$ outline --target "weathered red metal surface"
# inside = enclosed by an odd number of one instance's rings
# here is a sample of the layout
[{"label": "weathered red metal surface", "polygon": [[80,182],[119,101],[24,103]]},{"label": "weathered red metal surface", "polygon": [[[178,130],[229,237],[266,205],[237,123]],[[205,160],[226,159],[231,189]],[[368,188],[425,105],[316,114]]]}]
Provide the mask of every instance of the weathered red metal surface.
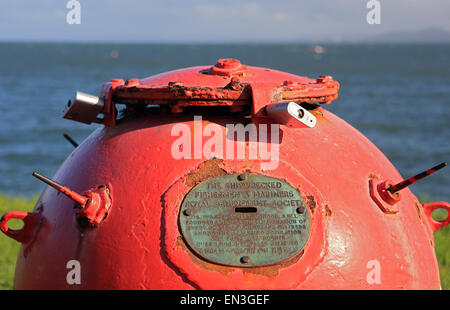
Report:
[{"label": "weathered red metal surface", "polygon": [[[183,112],[183,107],[190,106],[229,106],[237,110],[246,105],[250,105],[253,116],[259,112],[263,107],[272,102],[288,101],[329,104],[338,97],[339,83],[330,76],[322,76],[316,79],[296,76],[274,70],[241,65],[239,61],[234,59],[220,59],[215,66],[199,66],[158,75],[149,79],[130,79],[126,81],[119,79],[114,79],[110,82],[104,84],[101,93],[105,103],[105,126],[115,126],[115,103],[131,105],[142,105],[153,104],[170,106],[172,112]],[[268,97],[261,101],[256,99],[255,86],[259,89],[256,93],[262,93],[261,88],[266,88]]]},{"label": "weathered red metal surface", "polygon": [[[279,126],[279,164],[275,170],[261,169],[262,160],[250,159],[247,153],[245,159],[219,159],[209,158],[175,159],[170,154],[176,138],[171,134],[174,124],[184,124],[194,133],[199,127],[191,115],[137,114],[114,125],[114,117],[109,118],[107,126],[92,133],[67,159],[54,176],[55,180],[78,193],[107,183],[112,204],[107,216],[96,228],[80,227],[73,209],[73,201],[48,187],[42,194],[35,208],[41,218],[30,249],[25,239],[17,263],[15,287],[19,289],[402,289],[440,289],[438,267],[434,250],[433,231],[447,225],[449,220],[437,223],[431,221],[431,213],[437,206],[450,210],[447,202],[422,206],[408,188],[404,190],[395,205],[397,212],[384,212],[371,195],[370,180],[399,182],[402,178],[387,158],[364,136],[340,118],[320,107],[310,110],[318,120],[315,128]],[[243,173],[259,174],[282,180],[297,189],[307,207],[310,219],[310,235],[303,249],[291,259],[269,266],[247,267],[225,266],[202,259],[191,250],[181,235],[178,219],[182,200],[193,187],[208,179],[222,175]],[[282,90],[292,84],[316,85],[317,81],[273,70],[237,65],[239,70],[218,75],[210,74],[211,67],[195,67],[162,74],[142,80],[129,82],[117,81],[104,88],[103,93],[113,98],[132,96],[132,88],[140,85],[138,93],[153,92],[162,100],[178,99],[167,85],[171,82],[180,82],[187,87],[223,88],[236,76],[249,85],[237,91],[246,100],[256,101],[256,112],[276,90],[257,83],[262,81],[272,85],[281,85]],[[243,118],[226,114],[222,115],[203,115],[200,129],[212,124],[221,125],[223,143],[227,140],[225,125],[245,122]],[[81,265],[81,285],[69,285],[66,281],[66,262],[77,259]],[[379,261],[381,280],[375,284],[367,281],[368,261]],[[212,94],[222,94],[239,101],[232,90],[215,90]],[[269,121],[253,112],[252,122],[257,125]],[[202,99],[203,90],[197,89],[190,95]],[[202,133],[198,132],[192,136],[191,146]],[[258,89],[267,89],[265,93],[258,97]]]}]

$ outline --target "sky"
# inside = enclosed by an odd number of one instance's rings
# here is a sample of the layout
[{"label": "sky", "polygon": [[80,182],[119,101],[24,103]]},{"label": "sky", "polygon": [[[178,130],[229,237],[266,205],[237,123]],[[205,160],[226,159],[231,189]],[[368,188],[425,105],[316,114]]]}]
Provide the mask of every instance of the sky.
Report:
[{"label": "sky", "polygon": [[70,10],[65,7],[70,0],[0,0],[0,41],[65,41],[100,42],[193,42],[213,43],[222,42],[257,42],[344,41],[359,40],[390,32],[415,31],[428,28],[437,28],[450,31],[450,0],[378,0],[381,4],[381,23],[369,25],[366,20],[366,16],[370,10],[366,6],[369,0],[224,0],[78,0],[81,6],[81,24],[67,24],[66,16]]}]

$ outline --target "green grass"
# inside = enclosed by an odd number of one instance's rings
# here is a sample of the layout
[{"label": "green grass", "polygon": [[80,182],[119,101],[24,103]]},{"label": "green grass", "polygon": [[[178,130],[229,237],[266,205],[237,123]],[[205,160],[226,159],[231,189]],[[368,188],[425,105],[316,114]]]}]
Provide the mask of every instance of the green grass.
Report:
[{"label": "green grass", "polygon": [[[20,245],[19,243],[7,237],[2,233],[0,233],[0,290],[8,289],[12,289],[15,269],[16,260]],[[439,264],[442,289],[449,290],[450,286],[450,226],[447,226],[434,234],[436,252]],[[15,197],[0,195],[0,215],[8,211],[14,210],[23,211],[32,211],[33,208],[38,198],[37,196],[31,198]],[[10,228],[19,228],[20,224],[16,223],[11,223]],[[421,196],[421,201],[430,201],[430,199]]]},{"label": "green grass", "polygon": [[[6,236],[0,232],[0,289],[12,289],[15,269],[15,266],[20,244]],[[0,216],[4,214],[5,212],[13,210],[22,211],[32,211],[38,198],[37,196],[31,198],[15,197],[0,195]],[[19,229],[21,224],[11,221],[11,225],[7,225],[14,229]]]},{"label": "green grass", "polygon": [[449,243],[450,237],[450,226],[447,226],[434,234],[436,254],[437,256],[439,265],[441,282],[442,289],[450,290],[450,241]]}]

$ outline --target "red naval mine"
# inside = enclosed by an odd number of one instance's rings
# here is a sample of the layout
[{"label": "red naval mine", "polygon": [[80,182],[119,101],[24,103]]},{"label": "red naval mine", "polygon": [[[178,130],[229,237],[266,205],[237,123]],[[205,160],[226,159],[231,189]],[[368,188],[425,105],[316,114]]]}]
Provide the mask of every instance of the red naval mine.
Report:
[{"label": "red naval mine", "polygon": [[[116,79],[104,84],[99,97],[79,92],[67,105],[64,117],[85,124],[94,122],[104,124],[79,145],[72,141],[75,148],[50,180],[37,173],[33,174],[49,185],[40,196],[33,212],[7,212],[0,221],[1,231],[22,244],[17,263],[14,287],[18,289],[402,289],[440,289],[440,283],[432,233],[449,224],[450,218],[438,222],[431,217],[435,209],[450,210],[447,202],[421,204],[406,186],[439,168],[406,182],[379,149],[357,130],[323,107],[338,98],[339,84],[330,75],[312,79],[274,70],[246,65],[235,59],[222,59],[212,66],[200,66],[177,70],[141,79]],[[67,282],[68,261],[79,261],[80,282]],[[20,231],[8,228],[9,219],[22,219],[25,225]]]}]

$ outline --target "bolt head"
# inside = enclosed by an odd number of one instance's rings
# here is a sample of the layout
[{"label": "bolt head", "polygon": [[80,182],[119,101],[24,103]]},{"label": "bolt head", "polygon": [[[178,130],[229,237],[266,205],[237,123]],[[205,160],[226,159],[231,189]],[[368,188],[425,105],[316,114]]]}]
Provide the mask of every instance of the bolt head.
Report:
[{"label": "bolt head", "polygon": [[230,58],[225,58],[227,59],[219,59],[216,64],[215,66],[219,68],[228,69],[233,69],[239,67],[241,64],[239,60]]},{"label": "bolt head", "polygon": [[136,78],[132,78],[134,79],[128,79],[125,84],[125,85],[129,87],[136,86],[140,84],[140,80]]},{"label": "bolt head", "polygon": [[296,207],[296,211],[299,215],[300,214],[304,213],[305,209],[304,207],[298,207],[297,209]]},{"label": "bolt head", "polygon": [[239,181],[247,180],[246,179],[246,175],[244,174],[239,174],[241,175],[237,175],[239,176],[237,177]]},{"label": "bolt head", "polygon": [[287,80],[283,82],[283,86],[294,86],[298,85],[298,83],[294,81],[288,80]]},{"label": "bolt head", "polygon": [[324,75],[326,76],[321,76],[318,78],[317,78],[316,82],[318,83],[322,83],[330,81],[334,80],[333,79],[333,77],[332,76]]},{"label": "bolt head", "polygon": [[190,209],[187,209],[183,211],[183,214],[186,216],[190,216],[192,213]]}]

